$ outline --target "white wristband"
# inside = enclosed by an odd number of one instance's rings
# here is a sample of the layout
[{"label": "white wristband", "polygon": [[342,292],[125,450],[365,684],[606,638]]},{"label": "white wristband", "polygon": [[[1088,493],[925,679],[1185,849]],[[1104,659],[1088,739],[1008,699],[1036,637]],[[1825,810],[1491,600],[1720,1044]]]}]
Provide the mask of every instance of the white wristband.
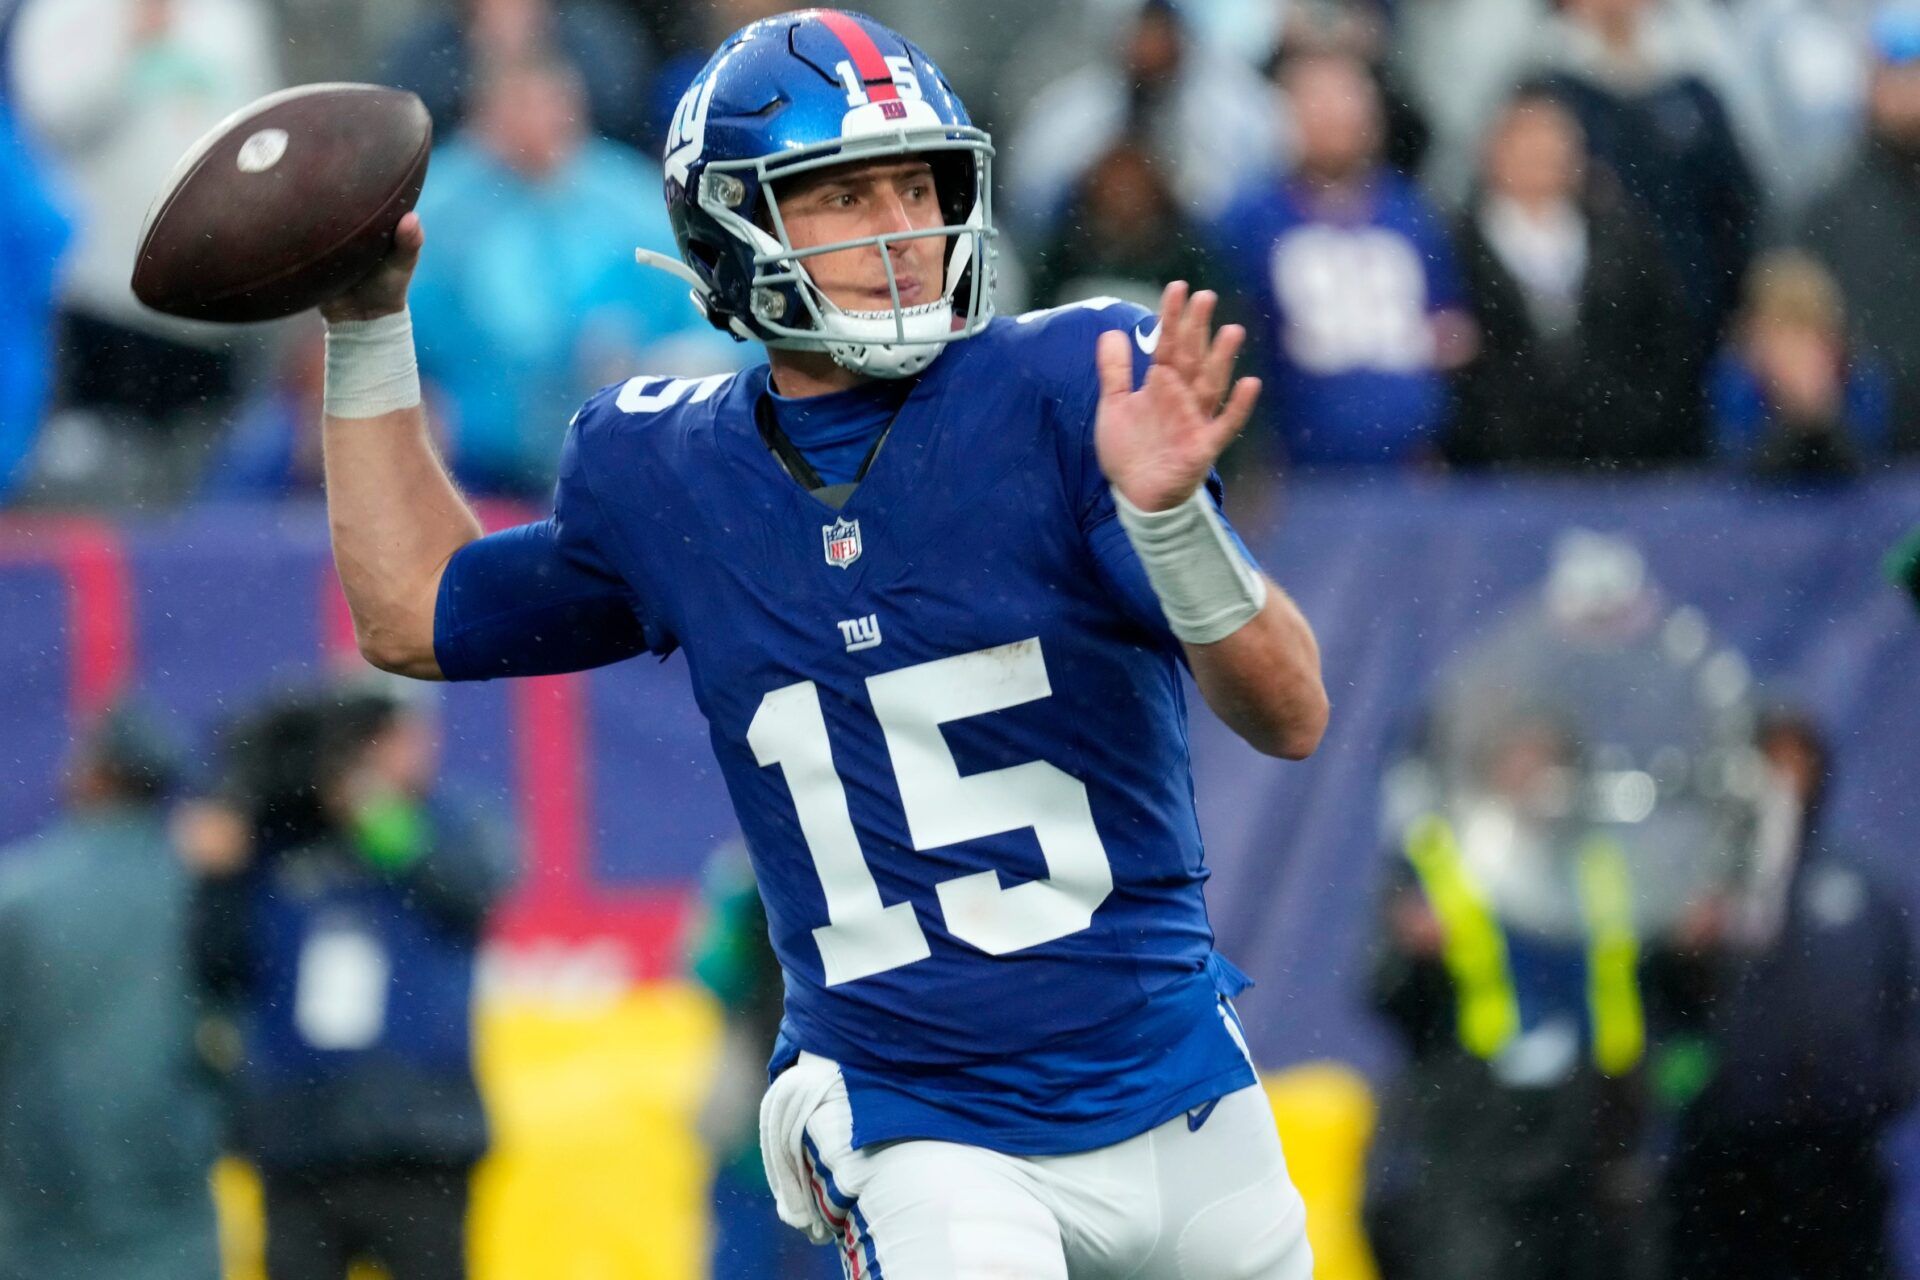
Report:
[{"label": "white wristband", "polygon": [[1268,596],[1265,580],[1235,545],[1204,486],[1179,505],[1161,512],[1146,512],[1134,506],[1115,488],[1112,492],[1120,521],[1141,560],[1175,636],[1186,644],[1211,644],[1231,635],[1260,612]]},{"label": "white wristband", "polygon": [[422,403],[409,310],[369,320],[332,323],[327,328],[323,402],[325,415],[345,419],[369,419]]}]

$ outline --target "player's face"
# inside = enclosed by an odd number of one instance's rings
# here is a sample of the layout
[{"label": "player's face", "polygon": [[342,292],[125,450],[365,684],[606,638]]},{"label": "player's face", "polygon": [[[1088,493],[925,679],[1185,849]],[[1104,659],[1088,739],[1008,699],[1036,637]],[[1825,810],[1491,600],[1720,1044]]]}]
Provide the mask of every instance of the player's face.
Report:
[{"label": "player's face", "polygon": [[[779,211],[793,248],[802,249],[851,239],[938,227],[944,222],[930,166],[922,160],[863,162],[805,175],[777,193]],[[929,236],[892,242],[884,249],[862,246],[809,257],[803,263],[816,286],[839,308],[848,311],[883,311],[893,307],[883,252],[891,256],[902,308],[935,302],[942,294],[946,237]]]}]

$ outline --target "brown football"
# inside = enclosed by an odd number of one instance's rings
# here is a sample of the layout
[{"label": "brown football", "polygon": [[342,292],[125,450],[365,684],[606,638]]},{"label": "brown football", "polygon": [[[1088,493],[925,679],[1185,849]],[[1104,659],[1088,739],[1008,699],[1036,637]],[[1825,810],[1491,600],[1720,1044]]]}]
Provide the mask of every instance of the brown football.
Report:
[{"label": "brown football", "polygon": [[420,99],[411,93],[374,85],[337,83],[300,86],[267,96],[223,121],[188,151],[149,211],[133,271],[133,292],[147,307],[181,317],[224,322],[260,321],[293,314],[321,304],[365,274],[390,250],[396,223],[413,207],[426,177],[432,134],[431,118]]}]

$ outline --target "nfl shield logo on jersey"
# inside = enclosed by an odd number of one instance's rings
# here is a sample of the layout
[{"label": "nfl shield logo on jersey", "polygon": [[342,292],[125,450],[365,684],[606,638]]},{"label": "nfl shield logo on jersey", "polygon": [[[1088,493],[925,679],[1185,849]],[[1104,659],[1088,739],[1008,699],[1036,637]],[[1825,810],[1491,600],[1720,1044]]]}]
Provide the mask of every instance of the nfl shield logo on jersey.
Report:
[{"label": "nfl shield logo on jersey", "polygon": [[846,568],[859,558],[862,548],[859,521],[840,518],[831,524],[823,526],[823,537],[826,562],[832,567]]}]

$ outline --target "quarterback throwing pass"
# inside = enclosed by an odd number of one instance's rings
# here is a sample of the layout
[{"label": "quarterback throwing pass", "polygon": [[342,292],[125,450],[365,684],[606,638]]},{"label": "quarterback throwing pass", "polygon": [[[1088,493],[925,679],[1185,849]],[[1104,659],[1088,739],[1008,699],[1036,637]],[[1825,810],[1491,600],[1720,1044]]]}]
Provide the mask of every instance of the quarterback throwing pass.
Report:
[{"label": "quarterback throwing pass", "polygon": [[1312,1273],[1303,1214],[1230,1000],[1247,982],[1213,947],[1187,750],[1183,665],[1212,709],[1259,751],[1299,759],[1317,746],[1328,712],[1312,630],[1221,517],[1213,461],[1248,418],[1259,384],[1230,378],[1241,330],[1212,331],[1213,295],[1170,285],[1158,316],[1108,299],[1005,319],[992,315],[991,145],[928,57],[899,35],[860,15],[810,9],[749,25],[722,44],[679,104],[664,162],[680,260],[641,256],[680,275],[715,326],[768,349],[765,366],[696,380],[639,375],[592,396],[571,421],[550,519],[485,537],[429,446],[405,296],[426,232],[409,214],[387,263],[328,306],[325,448],[334,549],[364,654],[380,667],[418,677],[469,680],[554,673],[681,649],[752,856],[787,993],[762,1114],[762,1146],[782,1218],[838,1251],[850,1279],[1300,1280]]}]

